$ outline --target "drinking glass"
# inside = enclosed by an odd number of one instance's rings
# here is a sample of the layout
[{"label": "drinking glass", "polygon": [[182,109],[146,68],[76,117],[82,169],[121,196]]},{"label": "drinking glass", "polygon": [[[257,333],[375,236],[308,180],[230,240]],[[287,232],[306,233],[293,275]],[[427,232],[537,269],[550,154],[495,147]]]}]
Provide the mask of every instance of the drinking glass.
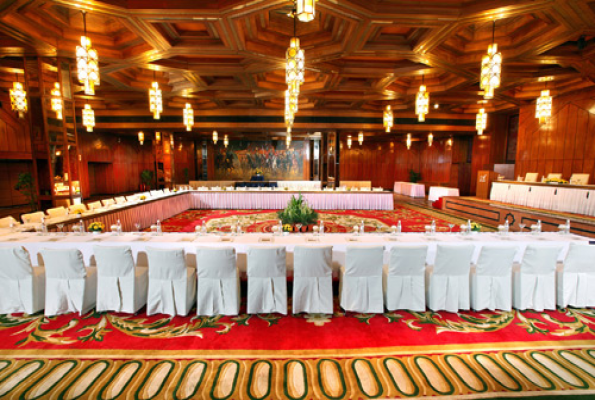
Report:
[{"label": "drinking glass", "polygon": [[449,230],[449,234],[453,233],[452,232],[452,230],[455,225],[456,224],[450,223],[448,224]]},{"label": "drinking glass", "polygon": [[298,235],[301,236],[301,229],[302,225],[301,223],[297,223],[296,226],[298,230]]},{"label": "drinking glass", "polygon": [[60,224],[56,224],[57,227],[59,231],[58,230],[58,234],[61,236],[64,235],[63,229],[64,225],[63,223],[58,223]]},{"label": "drinking glass", "polygon": [[521,232],[522,233],[526,225],[521,223],[520,225],[519,223],[519,232]]},{"label": "drinking glass", "polygon": [[134,224],[136,234],[138,235],[142,234],[140,232],[141,224],[137,222],[137,223]]}]

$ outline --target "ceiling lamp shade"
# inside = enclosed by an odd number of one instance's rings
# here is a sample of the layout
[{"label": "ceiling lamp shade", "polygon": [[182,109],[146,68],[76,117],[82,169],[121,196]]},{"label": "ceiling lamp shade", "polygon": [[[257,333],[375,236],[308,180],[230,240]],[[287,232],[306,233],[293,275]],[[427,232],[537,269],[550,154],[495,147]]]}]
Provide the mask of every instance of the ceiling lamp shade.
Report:
[{"label": "ceiling lamp shade", "polygon": [[426,89],[426,87],[423,83],[420,87],[416,97],[416,113],[418,116],[418,122],[425,122],[425,116],[429,111],[429,94]]},{"label": "ceiling lamp shade", "polygon": [[191,131],[194,124],[194,113],[192,108],[190,104],[186,102],[185,108],[183,112],[184,118],[184,122],[187,131]]},{"label": "ceiling lamp shade", "polygon": [[540,124],[546,123],[552,115],[552,98],[549,90],[542,90],[540,96],[537,100],[536,105],[536,118],[538,118]]},{"label": "ceiling lamp shade", "polygon": [[478,135],[482,135],[487,126],[487,115],[484,108],[483,108],[481,109],[480,109],[476,116],[476,128]]},{"label": "ceiling lamp shade", "polygon": [[150,110],[153,114],[154,119],[160,119],[160,114],[163,110],[162,97],[162,93],[160,89],[157,81],[154,81],[149,91]]},{"label": "ceiling lamp shade", "polygon": [[428,136],[428,146],[431,147],[433,143],[433,135],[431,132]]},{"label": "ceiling lamp shade", "polygon": [[358,141],[360,146],[362,145],[364,140],[364,136],[363,132],[359,132],[358,137]]},{"label": "ceiling lamp shade", "polygon": [[12,110],[17,113],[19,118],[24,118],[24,113],[26,113],[28,109],[28,104],[27,100],[26,93],[22,84],[18,80],[18,74],[17,77],[17,81],[13,83],[13,88],[9,90],[11,105]]},{"label": "ceiling lamp shade", "polygon": [[352,137],[353,136],[349,135],[347,137],[347,143],[348,149],[351,149],[352,145]]},{"label": "ceiling lamp shade", "polygon": [[407,134],[406,145],[408,150],[410,150],[412,144],[412,140],[411,135],[410,133]]},{"label": "ceiling lamp shade", "polygon": [[157,142],[161,141],[161,132],[157,131],[155,134],[155,139]]},{"label": "ceiling lamp shade", "polygon": [[315,0],[296,0],[296,15],[299,20],[303,22],[309,22],[315,19]]},{"label": "ceiling lamp shade", "polygon": [[60,83],[56,82],[53,89],[51,91],[51,109],[56,112],[56,118],[60,120],[64,119],[63,118],[63,110],[61,94],[60,87]]},{"label": "ceiling lamp shade", "polygon": [[138,138],[140,145],[143,145],[144,143],[145,137],[144,132],[140,131],[138,134]]},{"label": "ceiling lamp shade", "polygon": [[492,43],[488,48],[487,55],[483,56],[481,66],[480,87],[484,92],[484,99],[492,99],[494,95],[494,89],[500,87],[501,79],[502,57],[501,53],[499,53],[497,45],[494,41],[495,26],[495,22],[494,20],[493,28]]},{"label": "ceiling lamp shade", "polygon": [[96,50],[92,48],[91,41],[87,36],[86,23],[86,12],[83,11],[84,34],[81,38],[81,46],[77,46],[76,50],[77,70],[78,79],[81,84],[83,84],[85,94],[90,95],[95,95],[95,86],[100,86],[100,78],[98,66],[98,54]]},{"label": "ceiling lamp shade", "polygon": [[286,90],[285,95],[286,114],[288,112],[289,112],[295,115],[298,111],[298,98],[297,94],[293,93],[289,90]]},{"label": "ceiling lamp shade", "polygon": [[213,143],[216,145],[218,141],[218,133],[217,131],[213,131],[212,140],[213,138]]},{"label": "ceiling lamp shade", "polygon": [[89,104],[85,104],[83,111],[82,109],[83,124],[86,128],[87,132],[92,132],[95,125],[95,121],[94,112],[90,105]]},{"label": "ceiling lamp shade", "polygon": [[290,45],[286,52],[286,83],[295,91],[299,93],[299,85],[304,82],[305,56],[303,50],[300,49],[300,40],[296,37],[292,37],[290,40]]},{"label": "ceiling lamp shade", "polygon": [[228,135],[225,135],[224,137],[224,141],[223,141],[225,148],[227,148],[229,144],[229,142]]},{"label": "ceiling lamp shade", "polygon": [[383,122],[385,129],[386,132],[390,132],[392,127],[393,127],[394,122],[392,110],[390,105],[387,105],[383,115]]}]

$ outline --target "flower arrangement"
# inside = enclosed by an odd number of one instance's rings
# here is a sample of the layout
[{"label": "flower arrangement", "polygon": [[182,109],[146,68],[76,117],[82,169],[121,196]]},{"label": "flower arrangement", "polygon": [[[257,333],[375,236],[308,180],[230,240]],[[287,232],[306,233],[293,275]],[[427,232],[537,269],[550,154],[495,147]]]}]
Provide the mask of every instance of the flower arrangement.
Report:
[{"label": "flower arrangement", "polygon": [[288,191],[289,189],[289,187],[285,186],[283,189],[283,190]]},{"label": "flower arrangement", "polygon": [[74,212],[74,214],[78,215],[82,215],[83,214],[83,210],[81,209],[76,209]]},{"label": "flower arrangement", "polygon": [[288,224],[284,224],[282,227],[283,232],[291,232],[293,229],[292,225]]},{"label": "flower arrangement", "polygon": [[88,229],[89,232],[103,232],[105,228],[102,222],[91,222],[93,223],[89,224]]},{"label": "flower arrangement", "polygon": [[569,181],[559,178],[549,178],[544,180],[545,183],[552,183],[563,184],[567,184],[568,182]]},{"label": "flower arrangement", "polygon": [[294,196],[290,199],[286,208],[278,212],[278,216],[284,225],[288,224],[290,225],[299,223],[305,226],[316,223],[319,215],[309,207],[300,193],[298,198]]},{"label": "flower arrangement", "polygon": [[257,168],[257,170],[256,168],[254,172],[255,174],[256,175],[263,175],[263,171],[261,169]]},{"label": "flower arrangement", "polygon": [[175,188],[173,190],[174,193],[178,192],[178,190],[179,189]]},{"label": "flower arrangement", "polygon": [[472,222],[471,225],[471,231],[476,232],[480,232],[482,227],[482,225],[476,222]]},{"label": "flower arrangement", "polygon": [[138,198],[142,201],[146,200],[146,196],[144,195],[142,195]]}]

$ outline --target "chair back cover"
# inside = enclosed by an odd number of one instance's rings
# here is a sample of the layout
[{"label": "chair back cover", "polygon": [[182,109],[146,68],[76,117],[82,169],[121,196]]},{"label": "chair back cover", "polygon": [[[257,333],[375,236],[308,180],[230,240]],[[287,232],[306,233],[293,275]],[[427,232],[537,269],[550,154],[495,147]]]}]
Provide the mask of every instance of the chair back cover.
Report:
[{"label": "chair back cover", "polygon": [[595,261],[595,246],[591,245],[583,244],[571,243],[566,257],[564,263],[564,272],[587,273],[595,273],[594,263]]},{"label": "chair back cover", "polygon": [[148,247],[146,250],[147,252],[149,268],[149,279],[153,278],[163,280],[181,280],[186,279],[186,264],[184,252],[184,249],[161,249]]},{"label": "chair back cover", "polygon": [[527,172],[525,178],[525,182],[537,182],[539,174],[539,173],[534,172],[536,173]]},{"label": "chair back cover", "polygon": [[85,204],[81,203],[82,204],[78,204],[70,205],[69,208],[70,213],[74,213],[78,210],[80,210],[82,212],[86,212],[87,210],[87,208]]},{"label": "chair back cover", "polygon": [[0,248],[0,288],[0,314],[24,312],[29,314],[37,312],[43,308],[45,293],[45,276],[42,268],[37,268],[37,275],[33,270],[28,251],[22,247]]},{"label": "chair back cover", "polygon": [[570,184],[581,185],[588,185],[590,174],[572,174],[571,178],[570,179]]},{"label": "chair back cover", "polygon": [[247,312],[251,314],[258,313],[268,313],[275,312],[286,314],[287,310],[286,252],[285,246],[281,247],[250,247],[247,252],[247,267],[248,283]]},{"label": "chair back cover", "polygon": [[239,279],[235,251],[234,247],[197,247],[196,252],[197,278],[197,315],[237,315],[239,311],[240,298],[239,291]]},{"label": "chair back cover", "polygon": [[522,260],[521,271],[522,274],[526,274],[537,275],[554,273],[556,269],[557,259],[562,249],[560,246],[540,246],[528,245]]},{"label": "chair back cover", "polygon": [[0,248],[0,268],[0,281],[9,280],[20,280],[28,278],[32,276],[32,267],[29,253],[24,247],[9,247],[7,248]]},{"label": "chair back cover", "polygon": [[94,252],[97,268],[98,277],[127,277],[134,276],[134,260],[130,246],[94,246]]},{"label": "chair back cover", "polygon": [[384,246],[360,247],[347,246],[346,251],[346,260],[345,269],[341,280],[340,299],[340,303],[342,308],[348,311],[378,313],[383,312],[384,305],[382,281],[382,273],[384,254]]},{"label": "chair back cover", "polygon": [[57,207],[55,208],[47,209],[46,212],[50,218],[54,218],[59,217],[66,216],[67,212],[67,209],[64,207]]},{"label": "chair back cover", "polygon": [[41,253],[46,270],[46,274],[47,278],[66,279],[84,279],[88,275],[84,265],[83,256],[80,250],[76,249],[42,249]]},{"label": "chair back cover", "polygon": [[121,205],[126,203],[126,198],[123,196],[117,196],[119,197],[115,197],[114,201],[115,199],[116,204]]},{"label": "chair back cover", "polygon": [[46,215],[41,211],[37,212],[27,214],[23,214],[21,217],[23,223],[40,223],[42,219]]},{"label": "chair back cover", "polygon": [[295,246],[294,251],[294,277],[330,277],[332,274],[332,246]]},{"label": "chair back cover", "polygon": [[247,273],[249,277],[260,277],[264,278],[275,277],[281,277],[286,278],[286,251],[285,247],[252,247],[248,249],[247,258]]},{"label": "chair back cover", "polygon": [[345,275],[357,277],[382,276],[382,270],[384,251],[384,246],[360,247],[348,246],[346,250],[346,256]]},{"label": "chair back cover", "polygon": [[550,173],[547,175],[547,179],[561,179],[562,177],[562,173]]},{"label": "chair back cover", "polygon": [[[94,252],[97,268],[98,282],[97,303],[96,307],[98,311],[135,312],[134,299],[137,297],[135,281],[135,265],[130,246],[94,246]],[[146,295],[146,290],[142,291]],[[142,301],[146,301],[146,297]]]},{"label": "chair back cover", "polygon": [[515,246],[503,246],[487,245],[482,247],[480,253],[476,267],[476,272],[478,275],[491,276],[509,276],[512,272],[512,267],[516,253],[519,249]]},{"label": "chair back cover", "polygon": [[293,293],[293,313],[296,314],[302,312],[332,314],[333,310],[332,281],[332,246],[295,246],[294,251],[294,270]]},{"label": "chair back cover", "polygon": [[468,275],[470,270],[471,261],[475,247],[472,245],[445,245],[437,244],[437,250],[436,259],[433,271],[434,275],[445,275],[449,276],[464,275]]},{"label": "chair back cover", "polygon": [[104,206],[108,206],[113,205],[115,204],[115,200],[113,199],[105,199],[101,201]]},{"label": "chair back cover", "polygon": [[557,281],[557,304],[559,308],[565,308],[569,306],[581,308],[595,307],[595,294],[593,290],[595,287],[595,268],[593,268],[593,263],[595,259],[595,246],[584,244],[571,243],[569,247],[568,253],[564,261],[563,270],[558,272]]},{"label": "chair back cover", "polygon": [[89,210],[93,210],[101,208],[102,206],[100,201],[96,201],[87,204]]},{"label": "chair back cover", "polygon": [[12,222],[14,226],[21,224],[11,216],[9,216],[1,219],[0,220],[0,228],[9,228],[11,223]]},{"label": "chair back cover", "polygon": [[394,276],[398,275],[403,276],[420,275],[424,276],[425,270],[428,247],[424,245],[422,246],[393,246],[390,251],[389,276]]},{"label": "chair back cover", "polygon": [[205,278],[217,279],[232,278],[237,278],[237,271],[235,249],[232,247],[213,248],[209,247],[198,247],[196,251],[197,275],[198,279]]}]

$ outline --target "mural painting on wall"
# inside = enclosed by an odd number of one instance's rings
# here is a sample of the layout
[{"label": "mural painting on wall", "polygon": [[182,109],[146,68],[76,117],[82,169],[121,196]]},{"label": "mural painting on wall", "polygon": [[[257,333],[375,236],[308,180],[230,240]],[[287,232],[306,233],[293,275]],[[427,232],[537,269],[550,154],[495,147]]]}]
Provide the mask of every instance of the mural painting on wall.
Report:
[{"label": "mural painting on wall", "polygon": [[283,141],[231,141],[226,150],[225,146],[217,146],[215,152],[215,180],[240,180],[249,181],[257,169],[262,171],[265,180],[303,180],[303,156],[304,142],[294,141],[288,150]]}]

